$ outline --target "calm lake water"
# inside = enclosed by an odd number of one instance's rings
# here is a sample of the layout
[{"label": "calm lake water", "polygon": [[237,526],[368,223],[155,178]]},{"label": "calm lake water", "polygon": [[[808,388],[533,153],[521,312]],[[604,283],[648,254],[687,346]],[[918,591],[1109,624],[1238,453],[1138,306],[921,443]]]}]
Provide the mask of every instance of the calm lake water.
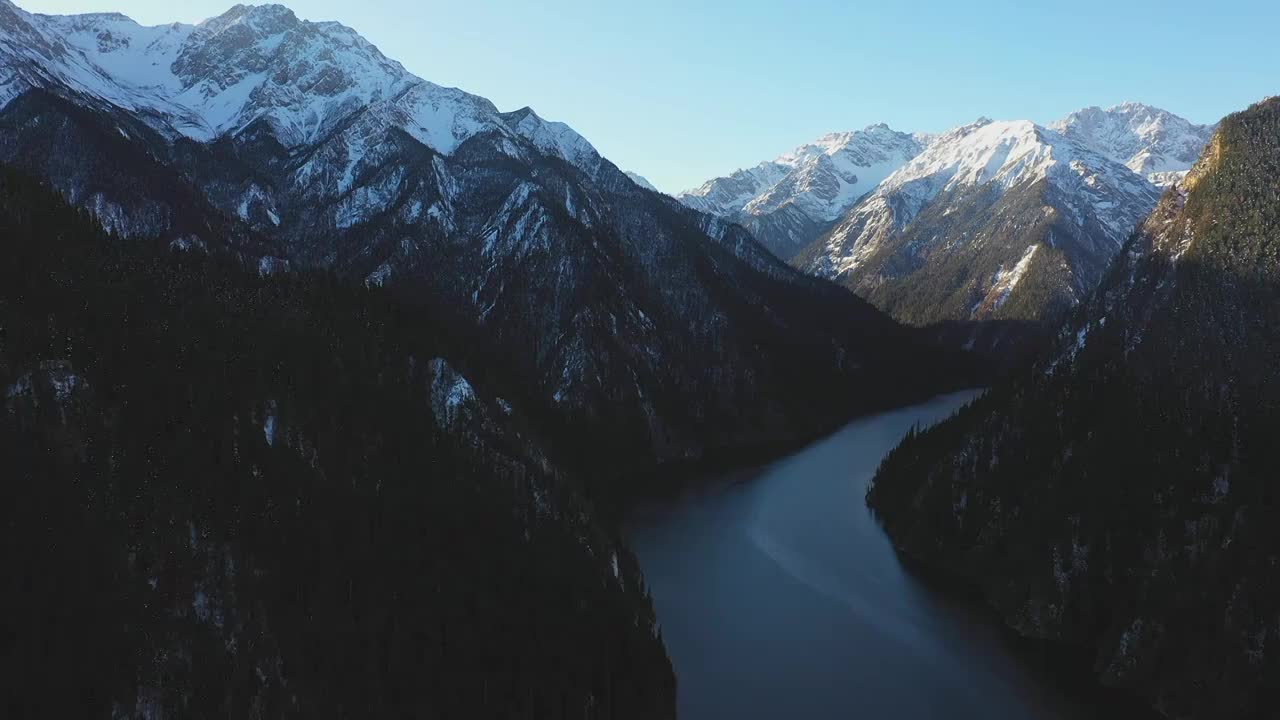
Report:
[{"label": "calm lake water", "polygon": [[1145,716],[1098,692],[1081,672],[1063,672],[1061,658],[1022,645],[985,609],[938,590],[904,568],[863,502],[866,486],[879,462],[913,424],[941,421],[977,394],[969,391],[857,421],[834,435],[790,457],[637,515],[628,533],[651,588],[663,634],[677,674],[679,714],[683,720],[742,720],[747,718],[880,720],[1045,718],[1050,720]]}]

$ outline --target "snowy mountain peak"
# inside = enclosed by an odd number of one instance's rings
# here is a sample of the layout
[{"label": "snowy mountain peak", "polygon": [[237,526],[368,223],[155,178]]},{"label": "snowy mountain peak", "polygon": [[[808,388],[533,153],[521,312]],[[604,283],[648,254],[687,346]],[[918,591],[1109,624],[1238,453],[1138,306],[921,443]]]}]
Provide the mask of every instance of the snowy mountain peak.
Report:
[{"label": "snowy mountain peak", "polygon": [[357,162],[364,146],[377,142],[393,126],[446,155],[474,134],[491,131],[528,140],[542,152],[558,156],[592,174],[602,160],[592,145],[567,125],[544,120],[528,108],[502,115],[488,100],[417,78],[349,27],[336,22],[306,22],[284,5],[239,5],[196,25],[142,26],[120,14],[57,16],[29,14],[5,0],[0,5],[0,109],[30,87],[60,88],[99,99],[149,118],[162,133],[205,141],[237,133],[255,123],[264,122],[287,148],[311,145],[341,129],[351,135],[350,162]]},{"label": "snowy mountain peak", "polygon": [[[913,219],[923,207],[941,193],[967,186],[991,185],[1003,189],[1047,177],[1051,168],[1070,162],[1074,154],[1059,137],[1046,137],[1048,131],[1028,121],[992,121],[987,117],[943,133],[928,147],[879,184],[873,195],[882,198],[893,197],[895,207],[894,220],[899,226]],[[880,207],[874,203],[863,202],[864,207]]]},{"label": "snowy mountain peak", "polygon": [[[942,193],[966,187],[988,186],[1001,193],[1018,185],[1046,180],[1070,197],[1104,190],[1125,195],[1152,195],[1143,179],[1128,172],[1116,162],[1061,134],[1026,120],[998,121],[981,118],[975,122],[944,133],[928,148],[884,181],[874,194],[882,198],[894,197],[895,221],[900,225],[913,219],[924,206]],[[1118,204],[1102,206],[1099,218],[1112,230],[1117,242],[1133,229],[1133,219],[1127,211],[1111,217]]]},{"label": "snowy mountain peak", "polygon": [[892,130],[886,123],[872,124],[861,131],[853,131],[829,133],[808,144],[799,147],[776,158],[773,163],[795,167],[819,155],[834,156],[845,151],[861,155],[865,155],[892,149],[901,145],[912,136]]},{"label": "snowy mountain peak", "polygon": [[995,121],[986,116],[981,116],[973,122],[950,129],[936,136],[935,141],[940,144],[954,141],[955,138],[964,137],[982,128],[993,124]]},{"label": "snowy mountain peak", "polygon": [[1107,109],[1110,112],[1117,112],[1132,113],[1136,112],[1151,113],[1161,113],[1168,114],[1167,112],[1143,103],[1134,101],[1126,101]]},{"label": "snowy mountain peak", "polygon": [[850,131],[829,133],[819,138],[811,144],[804,145],[788,153],[785,153],[777,158],[774,162],[785,162],[786,160],[804,156],[815,149],[821,150],[826,154],[833,154],[853,142],[861,135],[882,135],[893,132],[886,124],[870,125],[861,131]]},{"label": "snowy mountain peak", "polygon": [[[137,24],[136,21],[120,12],[96,12],[94,13],[86,13],[69,16],[77,21],[88,24],[99,23],[114,23],[119,22]],[[8,3],[10,0],[0,0],[0,3]]]},{"label": "snowy mountain peak", "polygon": [[1063,119],[1051,124],[1055,128],[1090,123],[1098,124],[1111,122],[1127,125],[1141,134],[1151,132],[1166,124],[1190,123],[1167,111],[1142,103],[1129,101],[1106,108],[1091,106],[1071,113]]},{"label": "snowy mountain peak", "polygon": [[[948,254],[979,246],[993,236],[1013,238],[1010,256],[995,265],[977,267],[984,277],[1021,278],[1022,273],[1008,274],[1025,251],[1027,264],[1035,256],[1028,248],[1038,242],[1057,242],[1052,234],[1036,235],[1033,229],[1046,219],[1065,218],[1061,233],[1081,234],[1079,262],[1069,282],[1074,293],[1086,291],[1114,252],[1158,199],[1156,188],[1129,168],[1055,131],[1025,120],[997,121],[985,118],[942,134],[929,147],[882,182],[835,225],[828,237],[813,246],[803,265],[811,272],[834,279],[846,275],[859,291],[873,294],[886,258],[897,252],[926,263],[932,247],[946,247]],[[990,211],[1017,189],[1018,193],[1006,213],[1031,213],[1001,228],[1000,212]],[[999,310],[1001,303],[978,304],[972,312]],[[973,288],[975,293],[990,294],[994,286]],[[927,214],[927,228],[916,223]],[[1029,207],[1025,198],[1037,197]]]},{"label": "snowy mountain peak", "polygon": [[557,156],[591,174],[600,162],[600,156],[593,146],[582,136],[565,123],[544,120],[531,108],[527,106],[516,111],[502,114],[503,119],[508,127],[532,143],[544,153]]},{"label": "snowy mountain peak", "polygon": [[[830,133],[781,155],[774,160],[709,181],[698,188],[682,193],[676,197],[688,206],[726,218],[751,223],[759,239],[777,252],[804,246],[825,225],[835,220],[886,177],[921,151],[925,145],[916,136],[896,131],[881,122],[859,131]],[[788,216],[779,223],[769,223],[766,219],[778,217],[779,212]]]},{"label": "snowy mountain peak", "polygon": [[647,178],[637,173],[630,171],[626,171],[624,174],[636,184],[645,189],[655,192],[660,192]]},{"label": "snowy mountain peak", "polygon": [[1214,126],[1196,125],[1170,112],[1141,103],[1127,102],[1106,109],[1091,107],[1074,112],[1049,126],[1077,142],[1126,166],[1157,184],[1164,184],[1167,179],[1178,177],[1192,166],[1209,140]]},{"label": "snowy mountain peak", "polygon": [[198,28],[221,32],[238,25],[250,28],[253,32],[268,35],[282,32],[289,27],[296,25],[300,22],[292,10],[282,5],[276,4],[253,5],[237,4],[219,16],[207,19],[198,24]]}]

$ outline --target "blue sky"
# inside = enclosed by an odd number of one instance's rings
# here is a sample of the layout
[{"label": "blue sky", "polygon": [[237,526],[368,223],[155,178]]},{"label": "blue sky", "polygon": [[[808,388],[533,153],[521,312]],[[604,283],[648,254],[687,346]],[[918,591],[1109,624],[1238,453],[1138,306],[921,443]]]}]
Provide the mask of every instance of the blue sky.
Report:
[{"label": "blue sky", "polygon": [[[900,130],[936,132],[980,117],[1049,121],[1081,107],[1135,100],[1160,106],[1199,122],[1210,122],[1280,90],[1280,3],[1272,1],[1092,0],[1047,3],[1036,0],[882,0],[873,3],[832,0],[647,0],[640,2],[577,0],[292,0],[286,3],[303,19],[340,21],[353,27],[418,76],[491,98],[504,111],[531,104],[543,117],[568,122],[621,167],[642,173],[664,190],[677,191],[778,154],[824,133],[886,122]],[[226,11],[233,0],[16,0],[26,10],[53,13],[115,10],[146,24],[197,20]]]}]

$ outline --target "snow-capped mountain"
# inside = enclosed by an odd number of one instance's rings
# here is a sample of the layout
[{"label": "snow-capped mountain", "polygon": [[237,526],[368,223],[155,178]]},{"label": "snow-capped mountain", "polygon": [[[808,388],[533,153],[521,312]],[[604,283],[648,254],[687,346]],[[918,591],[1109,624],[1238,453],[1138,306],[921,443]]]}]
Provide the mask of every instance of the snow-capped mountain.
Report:
[{"label": "snow-capped mountain", "polygon": [[1091,107],[1073,113],[1048,126],[1074,141],[1126,166],[1161,187],[1170,185],[1189,170],[1212,136],[1214,126],[1198,125],[1167,111],[1137,103],[1125,103],[1106,109]]},{"label": "snow-capped mountain", "polygon": [[1159,190],[1129,168],[1057,132],[1026,121],[994,122],[985,118],[941,135],[923,152],[891,175],[797,259],[804,270],[840,281],[904,321],[919,324],[994,319],[1041,320],[1074,303],[1095,285],[1122,243],[1157,202]]},{"label": "snow-capped mountain", "polygon": [[[556,155],[590,172],[600,160],[592,145],[565,124],[545,122],[528,108],[503,115],[486,99],[424,81],[385,56],[352,29],[338,23],[301,21],[290,9],[279,5],[237,6],[219,16],[195,25],[142,26],[120,14],[54,16],[27,14],[6,0],[0,0],[0,74],[0,108],[28,88],[57,85],[132,112],[160,131],[204,142],[237,133],[261,121],[287,149],[315,143],[337,131],[359,111],[363,130],[371,137],[396,127],[443,154],[450,154],[466,139],[485,132],[524,137],[542,152]],[[351,147],[353,160],[364,147]]]},{"label": "snow-capped mountain", "polygon": [[656,192],[660,192],[647,178],[637,173],[626,170],[625,175],[642,188]]},{"label": "snow-capped mountain", "polygon": [[790,168],[777,162],[763,162],[752,168],[738,170],[727,176],[709,180],[698,188],[681,192],[676,196],[680,201],[690,207],[704,212],[731,219],[740,217],[747,204],[770,188],[784,177]]},{"label": "snow-capped mountain", "polygon": [[162,238],[176,248],[230,249],[264,273],[314,266],[416,300],[449,317],[512,374],[523,402],[578,443],[642,462],[691,458],[749,443],[788,443],[912,384],[885,381],[911,373],[940,377],[918,337],[845,291],[808,278],[774,258],[741,227],[687,208],[671,198],[643,190],[567,125],[544,120],[529,108],[503,113],[483,98],[417,78],[344,25],[303,21],[281,6],[238,7],[197,25],[144,28],[117,14],[61,17],[30,14],[0,0],[0,161],[39,177],[118,234]]},{"label": "snow-capped mountain", "polygon": [[860,131],[830,134],[780,157],[775,162],[791,169],[780,181],[747,204],[742,210],[751,215],[767,214],[790,202],[815,219],[831,221],[839,217],[842,211],[917,154],[924,147],[914,136],[894,131],[884,124],[877,124]]},{"label": "snow-capped mountain", "polygon": [[803,247],[840,216],[862,196],[917,154],[927,145],[930,137],[897,132],[880,123],[859,131],[830,134],[770,161],[707,182],[698,188],[680,193],[677,198],[690,207],[746,224],[763,244],[784,260]]}]

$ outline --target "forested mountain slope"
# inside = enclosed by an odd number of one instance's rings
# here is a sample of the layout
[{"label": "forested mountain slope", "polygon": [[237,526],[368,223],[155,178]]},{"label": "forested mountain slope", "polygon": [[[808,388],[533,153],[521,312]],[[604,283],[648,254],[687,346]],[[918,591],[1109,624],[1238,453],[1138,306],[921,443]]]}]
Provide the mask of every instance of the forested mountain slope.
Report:
[{"label": "forested mountain slope", "polygon": [[0,659],[6,669],[0,697],[5,717],[674,717],[674,681],[637,564],[582,496],[583,478],[563,474],[546,456],[533,423],[491,390],[491,374],[467,351],[467,341],[419,305],[407,306],[384,291],[352,287],[323,272],[262,276],[224,253],[170,252],[159,242],[106,237],[91,219],[66,205],[53,191],[0,166],[0,242],[8,259],[0,273],[0,536]]},{"label": "forested mountain slope", "polygon": [[919,560],[974,581],[1013,627],[1025,635],[1083,645],[1095,651],[1094,668],[1105,683],[1133,690],[1172,718],[1274,718],[1280,710],[1280,465],[1273,443],[1280,422],[1280,225],[1280,100],[1270,99],[1225,120],[1190,175],[1169,191],[1125,248],[1096,293],[1082,306],[1038,365],[1008,386],[998,388],[946,424],[909,438],[883,463],[868,498],[901,551]]}]

